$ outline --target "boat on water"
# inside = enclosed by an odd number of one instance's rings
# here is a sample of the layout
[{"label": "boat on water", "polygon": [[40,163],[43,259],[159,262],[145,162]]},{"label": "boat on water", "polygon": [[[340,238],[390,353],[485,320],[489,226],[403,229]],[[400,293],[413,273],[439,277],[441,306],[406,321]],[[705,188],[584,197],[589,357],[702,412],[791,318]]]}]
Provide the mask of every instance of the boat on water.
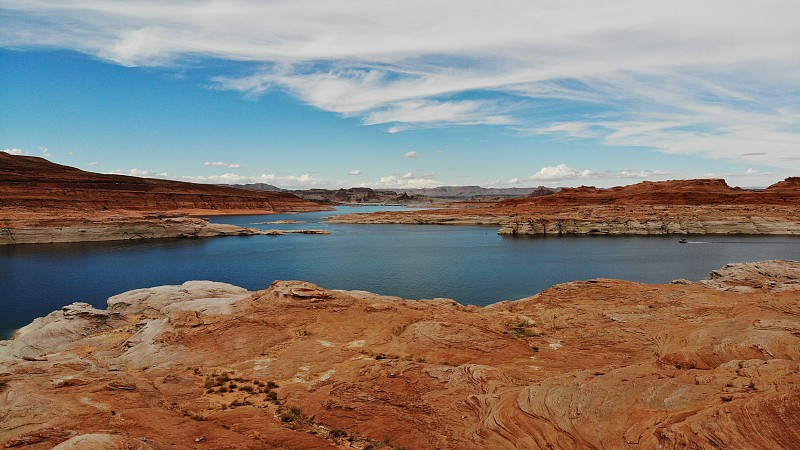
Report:
[{"label": "boat on water", "polygon": [[683,238],[679,240],[679,243],[685,244],[683,243],[688,243],[688,239],[684,238]]}]

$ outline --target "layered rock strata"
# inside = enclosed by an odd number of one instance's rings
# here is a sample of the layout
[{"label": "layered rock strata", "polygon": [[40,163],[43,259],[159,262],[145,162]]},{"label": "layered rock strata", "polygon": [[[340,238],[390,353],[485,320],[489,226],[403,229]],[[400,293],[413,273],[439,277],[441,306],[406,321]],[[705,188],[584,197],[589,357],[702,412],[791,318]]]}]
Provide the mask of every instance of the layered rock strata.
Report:
[{"label": "layered rock strata", "polygon": [[13,340],[0,342],[0,443],[10,448],[261,448],[568,449],[736,448],[763,449],[800,448],[800,263],[789,260],[729,265],[712,273],[710,280],[656,285],[601,279],[562,284],[525,299],[478,308],[443,299],[413,301],[356,291],[332,291],[302,281],[276,281],[268,290],[253,292],[226,284],[202,281],[132,291],[110,298],[106,310],[75,302],[19,330]]},{"label": "layered rock strata", "polygon": [[236,225],[209,223],[206,219],[177,217],[173,218],[142,220],[137,219],[98,221],[71,225],[53,226],[37,226],[13,228],[0,228],[0,245],[60,243],[94,241],[92,242],[122,240],[176,238],[201,238],[227,236],[275,235],[296,234],[330,234],[329,230],[309,229],[281,230],[265,230],[235,226]]},{"label": "layered rock strata", "polygon": [[756,191],[728,187],[723,180],[692,180],[655,183],[647,182],[629,186],[603,190],[589,187],[568,189],[546,196],[502,201],[489,206],[475,204],[457,208],[416,211],[342,215],[331,218],[332,223],[394,223],[417,224],[484,225],[498,226],[501,235],[629,234],[751,234],[800,235],[800,178],[790,178],[764,190]]},{"label": "layered rock strata", "polygon": [[183,217],[234,214],[270,214],[330,210],[330,207],[298,198],[292,194],[279,192],[262,192],[219,186],[126,176],[91,173],[53,163],[41,158],[9,155],[0,151],[0,244],[62,242],[170,237],[196,237],[238,234],[253,234],[253,230],[236,227],[211,224],[203,220]]}]

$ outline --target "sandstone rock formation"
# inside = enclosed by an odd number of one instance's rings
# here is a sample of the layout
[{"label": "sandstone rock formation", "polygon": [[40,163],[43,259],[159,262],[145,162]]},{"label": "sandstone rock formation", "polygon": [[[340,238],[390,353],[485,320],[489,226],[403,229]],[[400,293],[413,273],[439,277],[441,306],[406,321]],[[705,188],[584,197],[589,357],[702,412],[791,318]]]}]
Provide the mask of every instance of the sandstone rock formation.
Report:
[{"label": "sandstone rock formation", "polygon": [[557,189],[540,186],[536,188],[486,188],[478,186],[444,186],[433,188],[422,188],[404,189],[400,192],[391,190],[374,190],[370,188],[361,187],[333,190],[327,189],[287,190],[263,183],[232,185],[240,188],[264,191],[281,192],[289,192],[307,200],[349,204],[379,204],[428,205],[432,203],[471,201],[482,202],[499,201],[511,198],[531,196],[530,197],[549,195],[557,191]]},{"label": "sandstone rock formation", "polygon": [[201,219],[189,219],[184,216],[235,214],[268,214],[328,210],[330,207],[304,200],[288,193],[260,192],[226,187],[115,175],[96,174],[52,163],[38,157],[16,156],[0,152],[0,244],[86,241],[168,237],[199,237],[254,233],[243,228],[211,224]]},{"label": "sandstone rock formation", "polygon": [[232,285],[202,281],[133,291],[110,298],[105,311],[81,303],[69,305],[19,330],[13,340],[0,342],[0,443],[10,448],[278,448],[299,449],[332,448],[484,449],[506,448],[629,449],[634,448],[757,449],[800,448],[800,263],[789,260],[729,265],[712,273],[710,281],[651,285],[604,279],[564,283],[525,299],[478,308],[443,299],[412,301],[357,291],[333,291],[299,281],[276,282],[267,290],[252,293]]},{"label": "sandstone rock formation", "polygon": [[339,223],[383,223],[492,225],[500,227],[499,233],[505,235],[620,234],[769,234],[800,235],[800,178],[789,179],[759,191],[731,188],[722,180],[686,180],[663,182],[645,182],[629,186],[609,189],[597,189],[593,187],[567,188],[551,195],[505,200],[489,206],[474,204],[457,208],[417,211],[343,215],[334,217],[329,221]]}]

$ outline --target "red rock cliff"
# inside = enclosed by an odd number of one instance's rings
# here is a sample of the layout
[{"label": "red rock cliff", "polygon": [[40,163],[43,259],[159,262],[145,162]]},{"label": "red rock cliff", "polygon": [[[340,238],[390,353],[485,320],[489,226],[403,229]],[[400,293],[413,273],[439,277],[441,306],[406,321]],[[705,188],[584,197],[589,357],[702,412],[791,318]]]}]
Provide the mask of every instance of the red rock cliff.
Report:
[{"label": "red rock cliff", "polygon": [[229,187],[118,175],[92,173],[53,163],[39,157],[15,156],[0,152],[0,210],[27,210],[42,209],[58,211],[77,210],[90,214],[94,211],[118,210],[135,211],[179,211],[190,214],[194,211],[203,214],[233,212],[293,212],[323,210],[328,208],[287,193],[253,191]]}]

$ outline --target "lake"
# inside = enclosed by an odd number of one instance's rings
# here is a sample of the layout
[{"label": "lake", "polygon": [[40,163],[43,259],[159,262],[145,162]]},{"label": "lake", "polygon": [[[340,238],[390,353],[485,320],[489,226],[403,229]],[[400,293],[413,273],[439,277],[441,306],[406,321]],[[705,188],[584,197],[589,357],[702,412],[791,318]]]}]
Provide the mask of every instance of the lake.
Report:
[{"label": "lake", "polygon": [[[407,298],[449,297],[464,304],[487,305],[498,301],[529,296],[560,282],[606,277],[661,284],[679,278],[698,280],[727,263],[773,259],[800,259],[800,238],[773,236],[690,236],[692,243],[678,244],[679,236],[614,236],[502,237],[496,234],[497,227],[326,224],[324,218],[332,214],[397,209],[389,207],[341,207],[336,211],[287,215],[214,217],[212,221],[267,229],[292,228],[321,228],[330,230],[332,235],[299,235],[150,240],[88,243],[0,246],[0,338],[7,338],[15,329],[68,303],[83,301],[104,309],[107,297],[132,289],[197,280],[223,281],[253,290],[266,288],[275,280],[307,280],[331,289],[364,290]],[[252,225],[256,221],[296,220],[306,223],[278,225]]]}]

